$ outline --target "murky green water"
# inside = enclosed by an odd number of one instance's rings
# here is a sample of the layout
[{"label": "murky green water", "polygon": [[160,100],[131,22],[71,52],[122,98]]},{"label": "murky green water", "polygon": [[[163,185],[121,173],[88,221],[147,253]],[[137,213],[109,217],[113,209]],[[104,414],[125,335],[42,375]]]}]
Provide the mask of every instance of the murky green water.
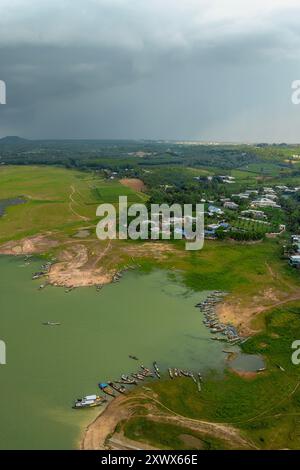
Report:
[{"label": "murky green water", "polygon": [[265,367],[265,363],[262,357],[257,355],[243,354],[239,354],[230,364],[230,366],[234,369],[238,371],[244,371],[255,372],[259,369]]},{"label": "murky green water", "polygon": [[[71,410],[72,400],[80,396],[97,392],[97,382],[112,379],[123,373],[133,372],[137,366],[136,362],[128,358],[129,354],[137,355],[146,366],[156,360],[163,370],[169,366],[199,370],[204,372],[209,368],[224,368],[223,345],[209,339],[211,335],[202,323],[201,313],[193,306],[201,299],[201,295],[188,291],[177,282],[171,281],[166,273],[159,271],[146,275],[132,272],[126,275],[120,283],[107,286],[98,293],[93,289],[78,289],[66,295],[63,289],[48,287],[40,292],[37,288],[40,283],[31,281],[31,274],[38,269],[41,263],[34,262],[26,267],[22,258],[0,257],[0,338],[7,344],[7,365],[0,366],[0,448],[7,449],[52,449],[74,448],[80,436],[82,428],[96,416],[96,410]],[[43,326],[42,321],[60,321],[62,326],[54,327]]]},{"label": "murky green water", "polygon": [[0,200],[0,217],[4,215],[5,213],[6,208],[15,205],[17,205],[26,203],[26,200],[25,200],[21,198],[12,198],[14,199],[10,199]]}]

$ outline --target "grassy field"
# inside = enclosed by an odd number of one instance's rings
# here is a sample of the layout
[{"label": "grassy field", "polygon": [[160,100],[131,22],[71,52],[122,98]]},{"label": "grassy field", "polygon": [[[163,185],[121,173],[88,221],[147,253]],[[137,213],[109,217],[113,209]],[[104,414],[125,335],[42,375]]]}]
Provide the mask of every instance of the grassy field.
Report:
[{"label": "grassy field", "polygon": [[105,181],[89,173],[50,167],[16,166],[18,167],[4,167],[0,169],[0,199],[23,197],[28,202],[24,204],[8,208],[5,216],[0,219],[0,243],[12,239],[17,239],[43,231],[59,231],[68,233],[71,229],[86,225],[96,220],[96,207],[102,203],[117,203],[119,195],[128,195],[128,202],[139,202],[145,199],[144,195],[135,192],[129,188],[123,186],[117,181]]}]

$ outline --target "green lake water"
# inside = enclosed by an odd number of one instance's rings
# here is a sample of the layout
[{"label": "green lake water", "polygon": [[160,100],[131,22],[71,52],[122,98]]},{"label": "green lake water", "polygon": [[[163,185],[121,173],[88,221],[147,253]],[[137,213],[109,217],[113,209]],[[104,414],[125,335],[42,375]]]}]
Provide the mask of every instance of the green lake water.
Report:
[{"label": "green lake water", "polygon": [[[60,288],[48,287],[41,291],[37,290],[40,282],[31,281],[32,273],[39,269],[41,262],[35,261],[25,267],[23,258],[0,257],[0,339],[5,341],[7,349],[7,365],[0,365],[0,449],[67,449],[76,447],[84,426],[93,420],[99,410],[71,410],[73,400],[84,395],[97,393],[97,383],[118,377],[123,373],[134,372],[139,364],[129,358],[129,353],[138,356],[141,362],[151,366],[155,359],[163,372],[168,366],[192,369],[205,373],[208,369],[224,369],[224,344],[209,339],[211,335],[202,322],[202,316],[194,305],[205,297],[205,293],[194,293],[162,271],[155,271],[149,274],[131,272],[124,276],[121,282],[104,287],[98,294],[94,288],[77,289],[67,294]],[[43,326],[42,321],[60,321],[62,326],[54,327]]]}]

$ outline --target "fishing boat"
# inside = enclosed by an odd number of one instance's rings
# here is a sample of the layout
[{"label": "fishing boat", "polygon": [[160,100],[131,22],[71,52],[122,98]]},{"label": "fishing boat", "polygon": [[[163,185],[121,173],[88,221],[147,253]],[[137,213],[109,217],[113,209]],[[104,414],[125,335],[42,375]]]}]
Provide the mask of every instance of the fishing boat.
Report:
[{"label": "fishing boat", "polygon": [[136,356],[132,355],[129,355],[129,359],[130,358],[137,361],[139,360]]},{"label": "fishing boat", "polygon": [[49,321],[41,323],[45,326],[58,326],[62,324],[58,322],[54,322]]},{"label": "fishing boat", "polygon": [[174,378],[173,373],[171,368],[168,368],[169,375],[172,380]]},{"label": "fishing boat", "polygon": [[112,382],[108,382],[108,384],[111,388],[120,393],[124,394],[126,391],[126,387],[125,389],[124,385],[120,385],[120,386],[115,384]]},{"label": "fishing boat", "polygon": [[122,385],[137,385],[137,381],[134,379],[130,379],[128,376],[128,379],[126,379],[116,380],[115,382]]},{"label": "fishing boat", "polygon": [[154,375],[152,371],[148,368],[147,368],[142,365],[141,366],[142,371],[141,373],[143,376],[148,377],[153,377]]},{"label": "fishing boat", "polygon": [[197,384],[198,391],[201,392],[201,384],[200,379],[198,379]]},{"label": "fishing boat", "polygon": [[110,396],[115,397],[115,394],[112,388],[106,383],[99,383],[98,386],[103,392]]},{"label": "fishing boat", "polygon": [[190,376],[189,375],[189,372],[185,370],[180,370],[181,374],[186,377]]},{"label": "fishing boat", "polygon": [[122,374],[121,378],[123,382],[129,382],[127,383],[137,384],[137,381],[136,380],[129,377],[128,375]]},{"label": "fishing boat", "polygon": [[160,373],[156,360],[155,362],[154,360],[153,365],[155,372],[156,376],[160,379],[161,375],[160,377]]},{"label": "fishing boat", "polygon": [[196,384],[197,382],[197,381],[193,373],[191,372],[189,375]]},{"label": "fishing boat", "polygon": [[80,399],[77,399],[74,404],[73,409],[78,409],[89,408],[99,406],[105,403],[106,401],[107,400],[103,398],[96,395],[91,395]]},{"label": "fishing boat", "polygon": [[134,377],[135,379],[142,380],[142,382],[145,378],[142,374],[136,373],[132,374],[131,373],[132,377]]},{"label": "fishing boat", "polygon": [[32,280],[40,279],[39,278],[45,275],[45,273],[43,272],[38,272],[34,274],[33,273]]}]

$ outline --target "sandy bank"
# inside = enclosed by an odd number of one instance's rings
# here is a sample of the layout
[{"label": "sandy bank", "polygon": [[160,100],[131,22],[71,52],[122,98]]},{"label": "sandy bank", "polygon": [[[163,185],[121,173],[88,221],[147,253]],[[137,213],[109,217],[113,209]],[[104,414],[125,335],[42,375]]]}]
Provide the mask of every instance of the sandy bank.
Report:
[{"label": "sandy bank", "polygon": [[37,235],[16,241],[10,241],[1,245],[0,248],[0,254],[7,255],[23,255],[40,254],[47,251],[52,248],[58,246],[58,242],[50,238],[48,234],[43,235]]}]

